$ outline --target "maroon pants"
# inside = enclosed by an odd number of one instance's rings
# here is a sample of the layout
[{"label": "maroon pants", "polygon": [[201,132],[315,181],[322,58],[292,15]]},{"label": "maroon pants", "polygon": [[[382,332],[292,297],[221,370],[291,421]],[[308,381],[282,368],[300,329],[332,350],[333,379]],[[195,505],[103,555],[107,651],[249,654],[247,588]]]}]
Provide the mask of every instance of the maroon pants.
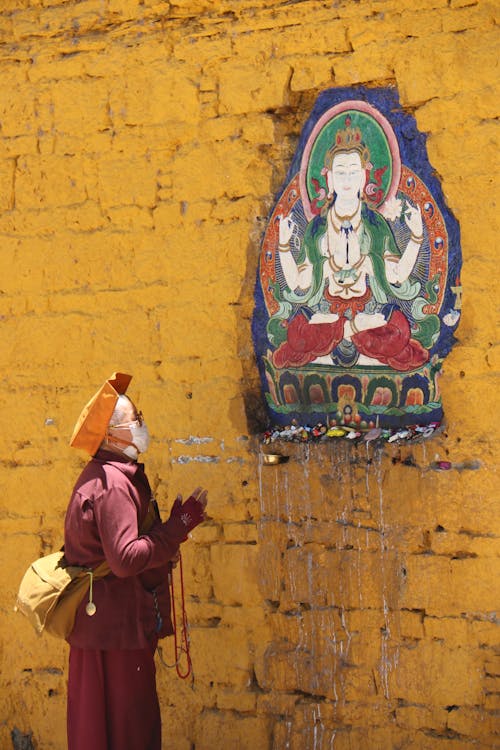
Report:
[{"label": "maroon pants", "polygon": [[84,650],[71,647],[69,661],[67,725],[68,741],[68,750],[161,750],[161,720],[156,685],[154,650],[120,650],[104,651]]}]

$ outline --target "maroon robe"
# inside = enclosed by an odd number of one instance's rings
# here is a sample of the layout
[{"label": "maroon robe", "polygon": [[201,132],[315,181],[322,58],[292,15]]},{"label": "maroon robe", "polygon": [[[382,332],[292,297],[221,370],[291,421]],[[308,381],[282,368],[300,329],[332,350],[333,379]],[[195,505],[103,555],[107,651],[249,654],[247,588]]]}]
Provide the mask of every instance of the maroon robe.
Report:
[{"label": "maroon robe", "polygon": [[154,649],[122,650],[87,650],[71,647],[69,663],[67,727],[68,725],[68,750],[161,750],[161,721],[155,679]]},{"label": "maroon robe", "polygon": [[[76,484],[67,511],[65,523],[65,556],[71,564],[95,568],[104,558],[108,561],[112,573],[93,584],[93,599],[97,612],[92,616],[86,615],[87,596],[77,611],[74,629],[68,638],[71,647],[68,686],[68,750],[157,750],[161,747],[161,727],[155,680],[154,655],[157,639],[172,633],[168,579],[170,563],[185,536],[185,528],[180,519],[170,519],[164,524],[158,519],[148,533],[140,536],[138,530],[147,513],[151,497],[151,490],[142,465],[109,452],[100,451],[86,466]],[[161,615],[159,623],[155,599]]]}]

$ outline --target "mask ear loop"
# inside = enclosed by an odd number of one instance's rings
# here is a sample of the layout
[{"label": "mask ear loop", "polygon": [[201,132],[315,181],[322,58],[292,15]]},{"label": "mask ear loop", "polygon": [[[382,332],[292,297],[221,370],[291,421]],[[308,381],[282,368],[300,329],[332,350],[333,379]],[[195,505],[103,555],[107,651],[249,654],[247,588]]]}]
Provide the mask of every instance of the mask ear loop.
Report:
[{"label": "mask ear loop", "polygon": [[136,449],[139,454],[140,452],[137,446],[131,441],[124,440],[124,439],[114,435],[111,435],[109,431],[106,434],[106,439],[111,438],[111,440],[117,442],[115,443],[121,444],[127,446],[132,446]]}]

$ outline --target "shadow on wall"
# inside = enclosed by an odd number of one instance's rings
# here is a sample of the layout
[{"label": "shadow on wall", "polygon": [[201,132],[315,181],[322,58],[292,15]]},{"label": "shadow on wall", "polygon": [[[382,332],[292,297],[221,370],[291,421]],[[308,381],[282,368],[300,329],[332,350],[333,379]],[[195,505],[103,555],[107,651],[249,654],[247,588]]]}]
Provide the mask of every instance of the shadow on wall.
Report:
[{"label": "shadow on wall", "polygon": [[14,750],[35,750],[35,747],[33,743],[33,737],[31,732],[24,734],[20,730],[15,727],[11,732],[12,743]]},{"label": "shadow on wall", "polygon": [[242,388],[248,433],[252,435],[262,434],[269,426],[269,416],[266,409],[262,393],[261,384],[252,342],[251,323],[254,306],[254,294],[260,249],[266,226],[272,211],[275,196],[282,185],[284,175],[287,171],[293,157],[301,130],[321,89],[295,92],[288,89],[286,93],[287,101],[282,107],[268,111],[264,114],[271,117],[274,123],[275,137],[274,143],[263,147],[262,166],[268,170],[270,188],[268,196],[261,196],[259,212],[250,231],[247,256],[247,266],[238,305],[241,311],[237,321],[238,353],[243,369]]}]

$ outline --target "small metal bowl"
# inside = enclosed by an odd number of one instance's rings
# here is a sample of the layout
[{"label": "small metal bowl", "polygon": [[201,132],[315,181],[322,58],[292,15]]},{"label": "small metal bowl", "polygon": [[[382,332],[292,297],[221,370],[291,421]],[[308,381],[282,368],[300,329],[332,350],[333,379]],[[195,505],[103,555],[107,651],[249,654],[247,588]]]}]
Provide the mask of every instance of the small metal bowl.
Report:
[{"label": "small metal bowl", "polygon": [[279,454],[274,454],[268,453],[270,454],[263,454],[263,461],[264,465],[275,465],[288,462],[290,456],[286,456]]}]

